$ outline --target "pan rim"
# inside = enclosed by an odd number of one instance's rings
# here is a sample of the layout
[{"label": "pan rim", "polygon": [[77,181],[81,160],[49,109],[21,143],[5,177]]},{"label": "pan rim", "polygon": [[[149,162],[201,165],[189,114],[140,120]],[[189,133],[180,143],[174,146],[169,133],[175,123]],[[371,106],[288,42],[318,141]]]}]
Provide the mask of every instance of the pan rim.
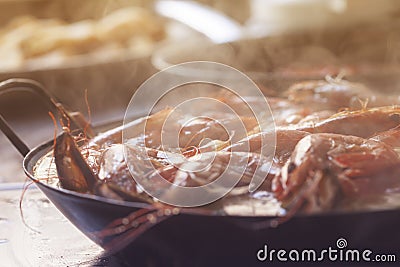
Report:
[{"label": "pan rim", "polygon": [[[37,179],[32,172],[37,160],[43,156],[44,154],[49,152],[55,141],[51,140],[39,145],[30,150],[23,160],[23,169],[28,178],[36,184],[44,187],[49,190],[68,196],[73,196],[80,199],[84,199],[127,208],[132,208],[139,209],[137,208],[151,209],[153,205],[146,203],[142,203],[138,202],[117,200],[90,194],[85,193],[81,193],[47,184]],[[344,216],[367,215],[384,213],[389,212],[400,212],[400,207],[398,208],[388,208],[373,210],[343,211],[331,211],[312,214],[301,214],[303,213],[296,214],[292,217],[299,218],[314,218],[329,217]],[[221,217],[243,220],[241,219],[258,220],[262,219],[271,220],[284,218],[284,216],[274,216],[268,215],[264,216],[260,215],[255,216],[243,215],[233,215],[217,213],[196,211],[192,209],[181,208],[180,214],[216,217],[223,218]]]}]

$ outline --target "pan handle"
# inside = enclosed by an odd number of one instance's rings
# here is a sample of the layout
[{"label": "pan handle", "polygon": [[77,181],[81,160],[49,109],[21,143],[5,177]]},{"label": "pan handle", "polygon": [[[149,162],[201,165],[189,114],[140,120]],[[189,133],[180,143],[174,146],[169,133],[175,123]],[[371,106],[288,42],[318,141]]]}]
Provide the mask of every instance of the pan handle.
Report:
[{"label": "pan handle", "polygon": [[24,158],[28,153],[30,150],[28,146],[20,139],[18,135],[15,134],[15,133],[9,125],[1,115],[0,116],[0,129],[6,136],[9,140],[15,147]]},{"label": "pan handle", "polygon": [[[0,96],[10,92],[23,91],[36,94],[40,96],[44,101],[48,105],[49,109],[56,113],[61,113],[67,117],[71,124],[75,129],[81,129],[87,128],[87,133],[89,137],[93,137],[94,133],[91,127],[87,127],[89,124],[83,117],[80,113],[76,112],[70,112],[63,107],[61,103],[60,103],[45,89],[43,85],[31,79],[13,78],[14,79],[9,79],[0,83]],[[24,158],[30,150],[29,148],[19,137],[12,129],[5,119],[0,115],[0,129],[20,153]]]}]

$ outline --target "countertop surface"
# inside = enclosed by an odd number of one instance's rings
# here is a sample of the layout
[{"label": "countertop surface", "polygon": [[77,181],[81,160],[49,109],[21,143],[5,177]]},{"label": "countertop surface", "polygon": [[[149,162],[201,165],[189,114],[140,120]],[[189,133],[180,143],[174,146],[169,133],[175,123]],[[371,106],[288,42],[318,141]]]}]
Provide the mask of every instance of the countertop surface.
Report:
[{"label": "countertop surface", "polygon": [[59,212],[39,190],[33,185],[31,189],[27,190],[22,202],[22,210],[19,206],[22,191],[21,189],[0,191],[0,267],[20,266],[110,266],[110,258],[102,258],[103,250],[83,235]]}]

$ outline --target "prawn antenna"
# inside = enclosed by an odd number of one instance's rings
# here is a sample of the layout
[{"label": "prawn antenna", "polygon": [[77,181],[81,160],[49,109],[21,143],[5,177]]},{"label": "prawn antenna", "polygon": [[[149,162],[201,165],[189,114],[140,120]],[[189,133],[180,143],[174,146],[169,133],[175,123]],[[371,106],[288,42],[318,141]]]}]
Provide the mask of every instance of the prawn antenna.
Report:
[{"label": "prawn antenna", "polygon": [[329,83],[339,83],[343,81],[343,79],[346,75],[346,71],[345,69],[341,69],[337,75],[336,77],[332,77],[332,76],[328,74],[325,76],[325,80]]},{"label": "prawn antenna", "polygon": [[365,98],[365,100],[363,100],[359,98],[358,99],[358,100],[361,106],[361,110],[363,111],[367,110],[367,107],[369,102],[369,98]]},{"label": "prawn antenna", "polygon": [[48,114],[52,120],[54,127],[53,145],[54,148],[56,145],[56,141],[57,137],[58,127],[56,119],[53,113],[52,112],[48,112]]},{"label": "prawn antenna", "polygon": [[85,89],[85,104],[87,109],[88,119],[86,122],[84,129],[84,134],[85,140],[87,137],[87,132],[89,127],[90,127],[92,120],[92,116],[90,107],[88,97],[88,91],[89,90]]},{"label": "prawn antenna", "polygon": [[21,219],[24,225],[29,229],[34,232],[39,234],[41,233],[40,231],[33,228],[26,222],[25,217],[23,211],[23,201],[25,194],[28,189],[34,182],[32,181],[31,180],[28,184],[28,179],[26,179],[24,184],[23,187],[19,202],[19,207]]}]

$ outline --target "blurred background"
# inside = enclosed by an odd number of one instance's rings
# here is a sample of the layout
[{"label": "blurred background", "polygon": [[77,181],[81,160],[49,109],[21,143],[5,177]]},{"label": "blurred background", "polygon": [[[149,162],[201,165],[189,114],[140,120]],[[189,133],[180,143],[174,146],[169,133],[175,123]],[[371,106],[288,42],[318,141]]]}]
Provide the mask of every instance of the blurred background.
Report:
[{"label": "blurred background", "polygon": [[[370,1],[366,0],[243,0],[239,1],[217,0],[179,1],[157,0],[0,0],[0,81],[12,78],[29,78],[41,82],[48,91],[71,110],[78,111],[88,115],[85,97],[86,91],[94,125],[121,119],[129,100],[139,85],[157,71],[174,64],[195,60],[209,60],[229,64],[248,74],[266,93],[286,88],[295,81],[307,79],[319,79],[345,72],[347,78],[364,82],[381,90],[396,90],[398,86],[398,65],[400,53],[400,2],[395,0]],[[10,93],[0,96],[0,112],[31,147],[52,138],[54,127],[40,98],[28,94]],[[5,137],[0,133],[0,182],[19,182],[25,179],[21,166],[22,159]]]},{"label": "blurred background", "polygon": [[[172,65],[188,61],[207,60],[228,64],[249,75],[266,95],[275,95],[295,82],[306,80],[324,79],[328,75],[333,77],[340,75],[351,81],[361,82],[375,90],[399,92],[400,86],[400,0],[199,0],[195,1],[153,0],[0,0],[0,82],[12,78],[28,78],[42,83],[52,95],[72,111],[80,111],[89,119],[88,105],[91,111],[91,122],[95,125],[121,121],[129,101],[137,88],[154,73]],[[38,190],[28,190],[21,210],[19,202],[25,177],[22,166],[23,158],[0,131],[0,266],[127,266],[112,263],[110,258],[102,259],[101,249],[78,232]],[[31,149],[53,138],[54,125],[41,98],[32,94],[16,92],[4,94],[0,93],[0,113]],[[21,221],[20,211],[23,211],[28,224],[42,233],[31,231]],[[180,75],[189,75],[194,70],[184,70]],[[204,70],[196,68],[195,73],[202,76]]]}]

